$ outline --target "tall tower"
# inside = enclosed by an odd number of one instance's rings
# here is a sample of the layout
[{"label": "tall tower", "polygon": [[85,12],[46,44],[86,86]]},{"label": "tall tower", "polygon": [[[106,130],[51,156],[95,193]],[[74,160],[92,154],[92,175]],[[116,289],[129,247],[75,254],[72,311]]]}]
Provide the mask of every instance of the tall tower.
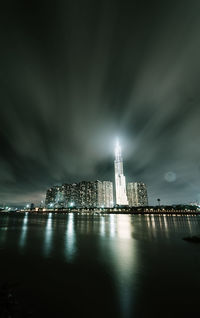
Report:
[{"label": "tall tower", "polygon": [[116,199],[116,204],[119,205],[128,205],[128,203],[126,191],[126,182],[125,177],[123,173],[123,161],[121,153],[121,148],[118,141],[117,140],[115,151],[115,159],[114,163],[115,171],[115,181]]}]

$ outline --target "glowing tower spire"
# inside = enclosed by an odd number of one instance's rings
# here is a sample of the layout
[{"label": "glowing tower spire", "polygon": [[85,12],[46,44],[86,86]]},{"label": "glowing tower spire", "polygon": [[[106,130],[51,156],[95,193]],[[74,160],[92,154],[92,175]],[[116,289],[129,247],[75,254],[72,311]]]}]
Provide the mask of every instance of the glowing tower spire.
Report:
[{"label": "glowing tower spire", "polygon": [[115,181],[116,199],[116,204],[119,205],[128,205],[128,203],[126,191],[126,182],[125,177],[123,173],[123,161],[121,153],[121,149],[118,139],[116,144],[115,151],[115,159],[114,163],[115,171]]}]

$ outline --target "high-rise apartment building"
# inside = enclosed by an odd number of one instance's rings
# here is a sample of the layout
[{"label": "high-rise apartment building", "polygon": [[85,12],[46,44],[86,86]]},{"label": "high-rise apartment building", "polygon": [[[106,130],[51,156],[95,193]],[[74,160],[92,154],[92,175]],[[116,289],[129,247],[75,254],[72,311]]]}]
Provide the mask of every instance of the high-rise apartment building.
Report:
[{"label": "high-rise apartment building", "polygon": [[114,205],[113,198],[113,183],[109,181],[103,181],[102,184],[102,204],[101,206],[108,208],[114,207],[112,206]]},{"label": "high-rise apartment building", "polygon": [[63,196],[64,196],[65,206],[66,208],[69,207],[76,207],[74,206],[78,207],[79,205],[79,188],[77,183],[74,183],[70,184],[63,184],[62,187]]},{"label": "high-rise apartment building", "polygon": [[97,180],[93,182],[89,181],[83,181],[78,184],[79,190],[78,189],[79,195],[79,206],[82,207],[112,207],[113,205],[113,186],[112,182],[108,181],[103,181]]},{"label": "high-rise apartment building", "polygon": [[83,207],[87,208],[104,207],[113,207],[113,186],[112,182],[108,181],[101,181],[97,180],[95,181],[83,181],[79,183],[68,184],[64,184],[61,186],[56,186],[51,188],[47,190],[46,197],[46,207],[75,207],[79,208]]},{"label": "high-rise apartment building", "polygon": [[99,180],[93,182],[89,181],[83,181],[78,184],[79,190],[79,206],[82,207],[98,207],[99,201],[100,182]]},{"label": "high-rise apartment building", "polygon": [[148,201],[147,188],[145,184],[141,182],[131,182],[127,184],[127,194],[128,198],[129,206],[146,206],[148,205]]},{"label": "high-rise apartment building", "polygon": [[47,189],[45,203],[46,207],[47,206],[52,203],[54,202],[55,198],[54,191],[54,187]]},{"label": "high-rise apartment building", "polygon": [[119,142],[117,142],[115,150],[115,159],[114,163],[115,171],[115,184],[116,200],[116,204],[119,205],[128,205],[127,195],[126,190],[126,181],[125,177],[123,173],[123,161],[121,153],[121,148],[119,144]]},{"label": "high-rise apartment building", "polygon": [[51,207],[55,205],[57,203],[61,202],[61,201],[63,202],[64,200],[62,196],[62,190],[61,186],[54,186],[47,190],[46,195],[45,203],[46,207]]}]

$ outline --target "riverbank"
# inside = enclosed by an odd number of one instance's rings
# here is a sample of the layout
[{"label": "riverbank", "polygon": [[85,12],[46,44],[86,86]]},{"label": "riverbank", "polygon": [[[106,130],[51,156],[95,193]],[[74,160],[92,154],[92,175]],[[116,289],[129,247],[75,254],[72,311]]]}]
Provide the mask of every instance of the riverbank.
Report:
[{"label": "riverbank", "polygon": [[60,210],[48,210],[42,209],[44,210],[35,211],[29,210],[9,211],[10,212],[4,211],[0,211],[0,215],[20,215],[26,213],[35,215],[50,214],[60,214],[58,215],[72,213],[80,215],[100,215],[100,216],[112,214],[123,215],[158,215],[168,216],[183,215],[192,216],[196,215],[200,215],[200,211],[179,211],[181,210],[175,211],[132,211],[106,210],[100,210],[102,211],[96,210],[76,210],[72,209]]}]

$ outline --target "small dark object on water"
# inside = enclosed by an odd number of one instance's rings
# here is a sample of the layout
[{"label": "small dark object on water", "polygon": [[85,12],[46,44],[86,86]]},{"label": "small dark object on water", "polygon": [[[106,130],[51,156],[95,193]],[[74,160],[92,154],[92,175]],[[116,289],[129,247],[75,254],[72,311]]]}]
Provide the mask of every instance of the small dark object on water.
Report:
[{"label": "small dark object on water", "polygon": [[183,240],[194,243],[200,243],[200,236],[190,236],[192,237],[187,237],[183,238]]}]

